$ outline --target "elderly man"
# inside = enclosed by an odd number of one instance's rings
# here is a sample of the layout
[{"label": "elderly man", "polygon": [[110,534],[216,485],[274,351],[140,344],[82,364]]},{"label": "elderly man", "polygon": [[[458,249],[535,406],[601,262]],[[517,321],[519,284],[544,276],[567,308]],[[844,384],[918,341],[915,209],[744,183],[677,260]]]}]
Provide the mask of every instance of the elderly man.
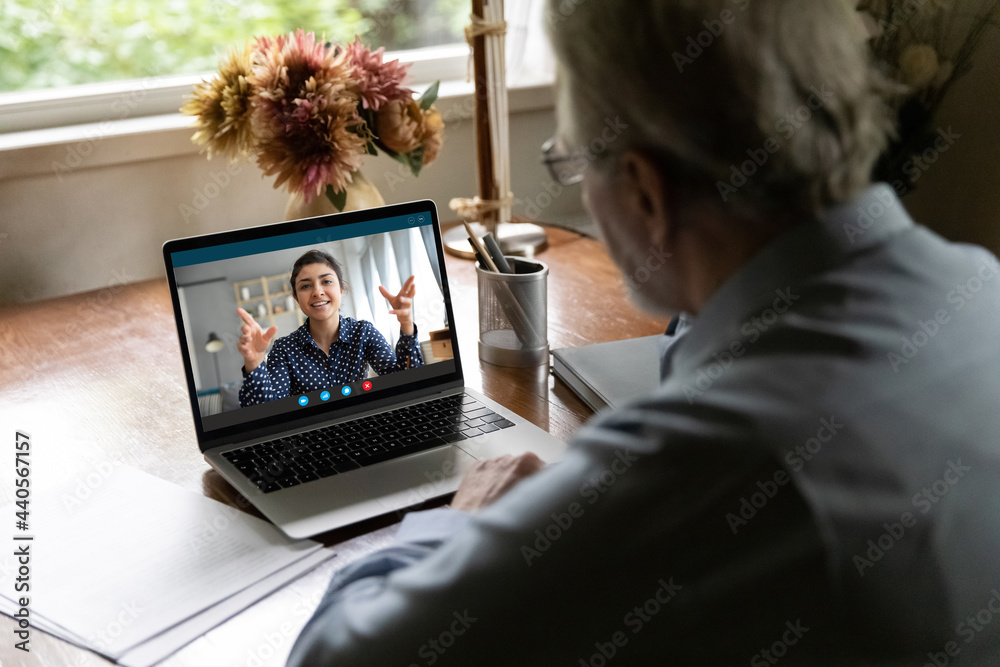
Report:
[{"label": "elderly man", "polygon": [[[869,174],[890,129],[880,97],[884,86],[868,57],[863,30],[847,0],[550,0],[549,28],[559,61],[559,135],[546,149],[546,160],[564,184],[582,180],[584,199],[637,302],[655,313],[685,313],[656,392],[593,420],[577,434],[564,461],[544,469],[531,457],[483,462],[465,478],[450,508],[410,514],[403,523],[394,546],[340,572],[294,646],[289,665],[418,665],[889,664],[912,665],[996,664],[1000,643],[1000,354],[1000,264],[983,249],[950,244],[911,221],[889,185],[870,185]],[[651,253],[668,259],[652,273],[645,264]],[[622,130],[612,142],[602,133],[611,126]]]}]

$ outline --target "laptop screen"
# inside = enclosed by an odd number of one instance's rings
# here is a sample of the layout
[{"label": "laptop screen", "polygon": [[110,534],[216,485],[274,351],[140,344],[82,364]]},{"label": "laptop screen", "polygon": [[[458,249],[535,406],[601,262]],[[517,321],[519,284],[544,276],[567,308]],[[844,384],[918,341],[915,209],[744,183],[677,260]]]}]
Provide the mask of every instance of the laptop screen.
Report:
[{"label": "laptop screen", "polygon": [[[422,201],[171,241],[163,249],[199,441],[205,444],[290,428],[384,404],[405,393],[461,379],[456,341],[449,323],[453,321],[434,203]],[[411,291],[410,311],[393,313],[392,300],[404,311]]]}]

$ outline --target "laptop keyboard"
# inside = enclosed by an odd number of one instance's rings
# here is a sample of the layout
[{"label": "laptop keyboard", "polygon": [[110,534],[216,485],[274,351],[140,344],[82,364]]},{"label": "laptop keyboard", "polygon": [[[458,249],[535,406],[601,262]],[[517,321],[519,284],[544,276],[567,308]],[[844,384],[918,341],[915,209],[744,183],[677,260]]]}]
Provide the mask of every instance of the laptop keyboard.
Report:
[{"label": "laptop keyboard", "polygon": [[265,493],[269,493],[406,455],[510,427],[515,425],[468,395],[457,394],[330,426],[226,452],[223,456]]}]

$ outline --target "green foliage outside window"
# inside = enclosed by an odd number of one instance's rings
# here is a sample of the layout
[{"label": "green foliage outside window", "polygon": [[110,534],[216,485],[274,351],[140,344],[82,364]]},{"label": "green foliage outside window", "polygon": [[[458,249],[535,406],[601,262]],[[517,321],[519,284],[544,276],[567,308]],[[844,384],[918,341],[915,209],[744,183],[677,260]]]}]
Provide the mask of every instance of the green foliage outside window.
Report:
[{"label": "green foliage outside window", "polygon": [[58,87],[93,82],[214,71],[219,57],[228,47],[254,35],[285,33],[301,28],[337,41],[351,41],[356,33],[373,48],[384,46],[389,50],[406,49],[461,41],[471,4],[468,0],[156,0],[3,0],[0,15],[0,92]]}]

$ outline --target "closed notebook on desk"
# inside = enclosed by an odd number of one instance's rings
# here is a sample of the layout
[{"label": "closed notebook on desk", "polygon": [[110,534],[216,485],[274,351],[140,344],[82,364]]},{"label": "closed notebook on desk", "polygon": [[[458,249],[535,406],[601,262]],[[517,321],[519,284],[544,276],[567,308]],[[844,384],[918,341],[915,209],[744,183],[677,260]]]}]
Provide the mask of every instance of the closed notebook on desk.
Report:
[{"label": "closed notebook on desk", "polygon": [[608,407],[618,406],[630,399],[653,391],[660,381],[660,345],[664,335],[655,335],[646,337],[616,341],[571,348],[552,349],[553,369],[556,377],[564,382],[590,407],[596,412]]}]

